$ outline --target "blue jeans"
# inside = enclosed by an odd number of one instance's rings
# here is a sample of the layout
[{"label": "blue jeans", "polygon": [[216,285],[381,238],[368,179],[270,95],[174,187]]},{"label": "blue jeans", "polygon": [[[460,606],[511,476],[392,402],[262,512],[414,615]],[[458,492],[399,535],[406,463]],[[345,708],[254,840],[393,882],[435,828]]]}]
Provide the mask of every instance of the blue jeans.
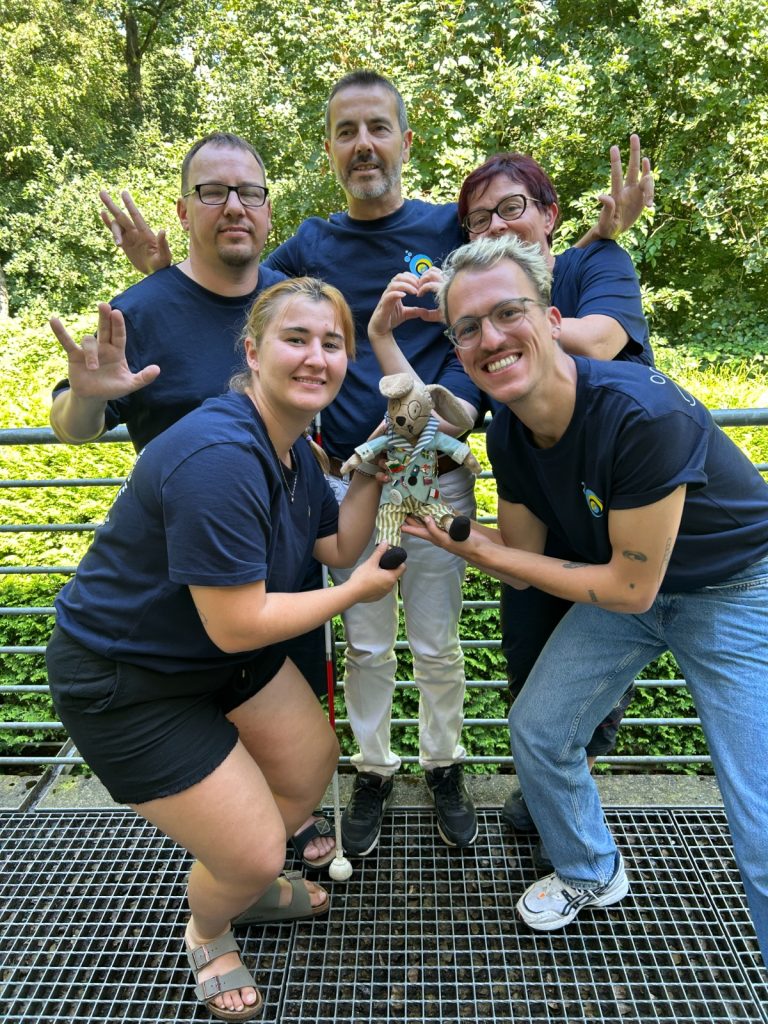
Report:
[{"label": "blue jeans", "polygon": [[585,604],[574,605],[551,636],[509,716],[511,744],[523,794],[551,860],[562,879],[581,888],[593,888],[608,882],[614,870],[615,844],[606,824],[595,784],[587,769],[585,749],[597,723],[605,718],[637,673],[664,650],[671,650],[682,669],[700,717],[723,798],[737,860],[764,961],[768,966],[768,559],[763,559],[722,583],[692,592],[659,594],[649,612],[637,615],[611,613]]}]

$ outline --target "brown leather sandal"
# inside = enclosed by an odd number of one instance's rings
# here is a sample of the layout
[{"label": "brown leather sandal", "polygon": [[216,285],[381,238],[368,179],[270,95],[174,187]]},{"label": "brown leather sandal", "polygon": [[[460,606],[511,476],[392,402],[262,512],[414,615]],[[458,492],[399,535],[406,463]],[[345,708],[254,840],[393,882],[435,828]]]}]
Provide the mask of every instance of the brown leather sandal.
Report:
[{"label": "brown leather sandal", "polygon": [[[258,900],[233,920],[233,925],[262,924],[296,920],[320,915],[329,911],[330,903],[327,893],[324,901],[316,906],[312,905],[310,895],[305,885],[305,881],[299,872],[285,872],[270,885]],[[291,902],[281,906],[281,899],[284,888],[281,878],[290,884],[292,891]]]},{"label": "brown leather sandal", "polygon": [[[245,967],[242,965],[224,974],[213,976],[195,985],[195,995],[215,1017],[227,1021],[244,1021],[252,1019],[263,1010],[263,999],[256,986],[254,979]],[[231,929],[212,941],[193,948],[186,946],[187,959],[197,982],[198,973],[209,963],[227,953],[235,951],[239,953],[239,948]],[[257,1001],[240,1011],[223,1009],[213,1004],[212,1000],[222,993],[251,987],[256,989]]]}]

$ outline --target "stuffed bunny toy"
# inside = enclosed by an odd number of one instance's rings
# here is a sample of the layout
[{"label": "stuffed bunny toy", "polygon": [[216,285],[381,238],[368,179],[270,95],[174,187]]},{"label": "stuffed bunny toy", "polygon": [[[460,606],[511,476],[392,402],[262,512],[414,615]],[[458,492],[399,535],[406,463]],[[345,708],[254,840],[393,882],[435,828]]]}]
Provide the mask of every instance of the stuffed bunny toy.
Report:
[{"label": "stuffed bunny toy", "polygon": [[383,453],[391,480],[384,486],[376,522],[378,543],[386,540],[391,546],[381,559],[382,565],[391,569],[405,560],[407,552],[400,546],[401,526],[408,515],[418,518],[428,515],[455,540],[464,540],[469,536],[470,524],[468,517],[457,515],[454,509],[440,501],[437,472],[438,454],[447,454],[457,465],[463,465],[477,476],[482,470],[467,444],[440,431],[433,411],[463,431],[470,430],[474,422],[459,401],[440,384],[425,385],[407,372],[382,377],[378,389],[387,398],[386,433],[355,448],[355,452],[340,469],[344,475],[357,467],[372,474],[378,471],[377,460]]}]

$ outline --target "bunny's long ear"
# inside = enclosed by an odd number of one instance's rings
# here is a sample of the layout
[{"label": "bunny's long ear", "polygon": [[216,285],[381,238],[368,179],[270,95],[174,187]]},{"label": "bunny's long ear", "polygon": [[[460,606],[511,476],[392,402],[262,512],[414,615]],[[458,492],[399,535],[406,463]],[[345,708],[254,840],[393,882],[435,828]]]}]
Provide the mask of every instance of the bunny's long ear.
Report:
[{"label": "bunny's long ear", "polygon": [[443,386],[438,384],[432,384],[426,386],[432,397],[435,413],[458,428],[462,431],[470,431],[474,424],[474,420],[457,398]]},{"label": "bunny's long ear", "polygon": [[407,373],[397,373],[382,377],[379,384],[380,393],[387,398],[402,398],[409,394],[417,383],[416,379]]}]

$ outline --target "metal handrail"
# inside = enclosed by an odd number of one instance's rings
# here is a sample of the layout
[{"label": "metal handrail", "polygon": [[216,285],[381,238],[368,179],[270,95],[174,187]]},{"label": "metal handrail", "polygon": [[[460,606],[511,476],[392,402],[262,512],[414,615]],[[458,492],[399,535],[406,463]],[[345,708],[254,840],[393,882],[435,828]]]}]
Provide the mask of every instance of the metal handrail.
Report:
[{"label": "metal handrail", "polygon": [[[119,487],[124,481],[124,477],[98,477],[94,478],[68,478],[0,480],[0,488]],[[0,766],[33,767],[46,765],[69,766],[83,764],[68,742],[55,756],[0,756]],[[60,443],[49,427],[0,429],[0,445],[55,445]],[[615,765],[708,764],[709,756],[615,755],[600,759]],[[96,523],[0,524],[0,533],[87,533],[96,530]],[[768,409],[747,410],[725,409],[712,412],[716,422],[723,427],[752,426],[768,426]],[[47,575],[70,576],[76,571],[76,565],[0,566],[0,576]],[[687,728],[700,726],[700,719],[693,717],[640,718],[624,718],[624,727],[659,726]],[[0,728],[18,732],[34,729],[56,733],[65,730],[59,721],[0,721]],[[53,615],[51,606],[20,606],[16,607],[0,607],[0,616],[8,617]],[[0,655],[9,657],[42,656],[46,648],[41,645],[0,645]],[[48,685],[28,683],[2,686],[4,694],[47,693]],[[482,727],[502,730],[507,726],[505,718],[467,718],[465,727]],[[502,645],[499,639],[473,639],[461,638],[462,649],[498,649]],[[467,680],[467,688],[505,691],[507,682],[501,679]],[[504,755],[490,756],[477,755],[468,758],[470,763],[506,766],[513,763],[513,758]],[[130,441],[125,427],[118,427],[91,443],[124,443]],[[644,688],[676,688],[684,686],[684,679],[671,680],[641,680]],[[498,601],[465,601],[465,609],[498,608]],[[417,726],[418,720],[411,718],[397,718],[392,721],[393,726]],[[413,680],[401,680],[395,684],[399,690],[413,685]],[[409,650],[407,641],[398,641],[394,647],[399,651]],[[755,463],[760,472],[768,472],[768,463]],[[417,762],[416,756],[404,756],[402,760],[407,763]],[[348,727],[348,719],[337,718],[339,727]],[[336,641],[335,649],[343,654],[344,642]],[[494,517],[483,517],[483,522],[495,522]],[[343,693],[343,681],[338,688]]]}]

